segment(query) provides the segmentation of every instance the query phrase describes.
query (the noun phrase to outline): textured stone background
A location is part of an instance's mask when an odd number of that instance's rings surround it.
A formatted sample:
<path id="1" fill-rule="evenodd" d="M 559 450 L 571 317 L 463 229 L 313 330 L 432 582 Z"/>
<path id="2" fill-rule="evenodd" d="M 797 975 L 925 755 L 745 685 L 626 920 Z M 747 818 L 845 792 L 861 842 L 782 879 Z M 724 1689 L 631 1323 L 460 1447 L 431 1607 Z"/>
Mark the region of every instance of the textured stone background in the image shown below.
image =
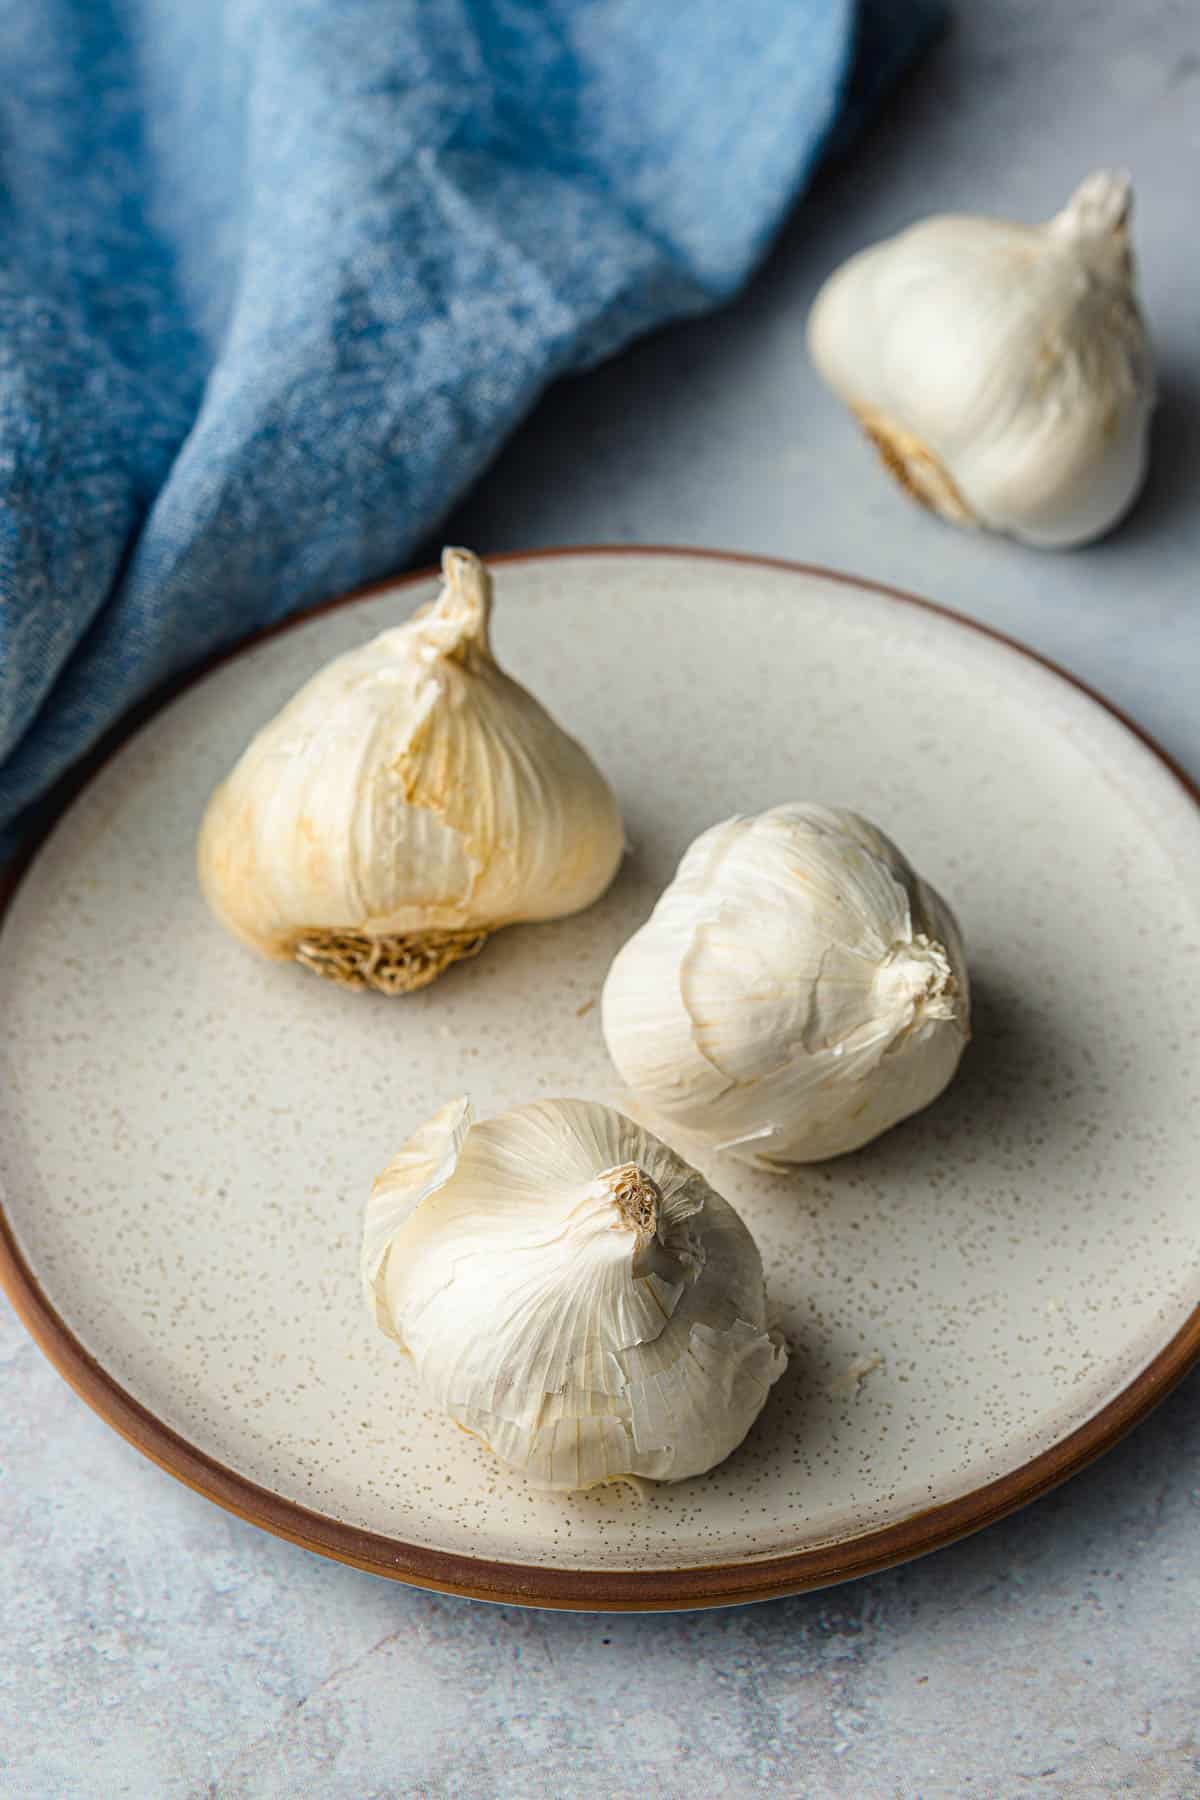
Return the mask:
<path id="1" fill-rule="evenodd" d="M 316 1559 L 239 1524 L 145 1464 L 74 1399 L 0 1304 L 0 1794 L 22 1800 L 197 1796 L 374 1800 L 412 1794 L 477 1800 L 784 1795 L 880 1800 L 1130 1795 L 1195 1800 L 1200 1789 L 1200 1374 L 1109 1458 L 1036 1507 L 928 1561 L 825 1594 L 715 1614 L 603 1619 L 494 1609 L 410 1592 Z M 740 547 L 829 564 L 917 589 L 1010 630 L 1071 666 L 1131 710 L 1200 776 L 1200 348 L 1195 172 L 1200 168 L 1200 24 L 1193 0 L 960 0 L 958 25 L 855 156 L 823 184 L 750 294 L 724 317 L 668 334 L 550 397 L 450 532 L 484 551 L 566 541 L 676 541 Z M 1053 210 L 1089 167 L 1125 163 L 1139 184 L 1138 244 L 1164 381 L 1151 487 L 1133 519 L 1110 544 L 1058 558 L 954 533 L 907 506 L 812 378 L 801 342 L 805 311 L 821 275 L 851 249 L 930 210 L 979 208 L 1032 218 Z"/>

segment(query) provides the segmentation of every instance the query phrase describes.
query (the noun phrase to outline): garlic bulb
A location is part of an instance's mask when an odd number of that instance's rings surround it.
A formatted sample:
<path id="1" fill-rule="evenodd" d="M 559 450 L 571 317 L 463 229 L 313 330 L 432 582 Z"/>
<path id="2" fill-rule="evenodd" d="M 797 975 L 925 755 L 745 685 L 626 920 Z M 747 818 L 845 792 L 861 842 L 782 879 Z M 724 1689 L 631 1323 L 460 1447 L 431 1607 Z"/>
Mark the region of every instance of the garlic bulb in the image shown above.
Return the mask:
<path id="1" fill-rule="evenodd" d="M 368 1304 L 379 1326 L 408 1352 L 427 1393 L 452 1419 L 539 1486 L 568 1490 L 634 1477 L 679 1480 L 711 1468 L 741 1443 L 786 1360 L 779 1342 L 766 1328 L 762 1265 L 753 1239 L 733 1209 L 666 1145 L 611 1108 L 576 1100 L 541 1101 L 477 1124 L 465 1098 L 445 1106 L 405 1144 L 374 1185 L 366 1216 L 362 1268 Z"/>
<path id="2" fill-rule="evenodd" d="M 957 524 L 985 526 L 1042 547 L 1066 548 L 1098 538 L 1128 510 L 1143 483 L 1154 385 L 1147 332 L 1137 304 L 1128 228 L 1132 199 L 1128 177 L 1100 171 L 1084 181 L 1063 211 L 1044 225 L 1029 227 L 988 218 L 939 215 L 851 258 L 823 285 L 810 314 L 807 339 L 816 367 L 830 387 L 854 411 L 887 467 L 915 499 Z"/>
<path id="3" fill-rule="evenodd" d="M 612 1059 L 624 1079 L 663 1117 L 763 1166 L 819 1160 L 855 1149 L 933 1100 L 952 1078 L 969 1034 L 967 978 L 959 931 L 945 902 L 915 874 L 896 846 L 868 822 L 844 810 L 795 803 L 714 826 L 693 842 L 649 920 L 616 955 L 602 994 L 603 1029 Z"/>
<path id="4" fill-rule="evenodd" d="M 209 804 L 199 841 L 199 874 L 208 901 L 221 922 L 248 944 L 274 958 L 290 958 L 347 986 L 399 993 L 422 987 L 454 960 L 476 953 L 489 933 L 509 923 L 550 919 L 584 909 L 608 887 L 623 856 L 623 829 L 614 796 L 585 751 L 495 662 L 489 646 L 490 577 L 475 555 L 447 549 L 442 560 L 444 587 L 435 604 L 322 668 L 256 737 Z"/>

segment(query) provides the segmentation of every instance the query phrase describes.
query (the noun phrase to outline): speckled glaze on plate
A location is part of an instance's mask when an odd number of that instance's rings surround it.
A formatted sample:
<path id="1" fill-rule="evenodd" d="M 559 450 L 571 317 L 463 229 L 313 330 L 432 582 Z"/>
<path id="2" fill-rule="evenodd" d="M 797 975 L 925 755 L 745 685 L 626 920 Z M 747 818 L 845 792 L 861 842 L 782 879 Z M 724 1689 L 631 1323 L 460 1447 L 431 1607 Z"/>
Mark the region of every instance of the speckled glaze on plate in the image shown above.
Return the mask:
<path id="1" fill-rule="evenodd" d="M 695 553 L 630 550 L 499 559 L 496 634 L 499 655 L 591 749 L 622 796 L 633 850 L 610 895 L 581 918 L 505 932 L 427 991 L 399 1000 L 344 993 L 294 968 L 262 963 L 215 927 L 194 885 L 193 845 L 205 798 L 251 734 L 320 662 L 401 618 L 433 592 L 432 576 L 389 585 L 272 634 L 191 684 L 91 774 L 11 893 L 0 937 L 0 1275 L 24 1319 L 65 1375 L 112 1424 L 170 1471 L 255 1523 L 359 1566 L 437 1589 L 542 1605 L 631 1609 L 716 1604 L 820 1586 L 933 1548 L 1029 1500 L 1100 1452 L 1154 1403 L 1200 1352 L 1200 1211 L 1194 1181 L 1200 816 L 1185 783 L 1131 727 L 1031 655 L 918 601 L 811 569 Z M 679 1141 L 756 1232 L 792 1363 L 742 1450 L 708 1476 L 638 1499 L 625 1488 L 569 1498 L 537 1494 L 419 1400 L 407 1367 L 367 1319 L 356 1273 L 361 1212 L 372 1177 L 414 1125 L 459 1091 L 484 1115 L 542 1094 L 585 1094 L 638 1112 L 607 1063 L 595 1003 L 611 955 L 647 913 L 689 839 L 717 818 L 801 796 L 854 805 L 880 822 L 958 909 L 976 982 L 976 1039 L 950 1092 L 931 1110 L 852 1158 L 771 1178 Z"/>

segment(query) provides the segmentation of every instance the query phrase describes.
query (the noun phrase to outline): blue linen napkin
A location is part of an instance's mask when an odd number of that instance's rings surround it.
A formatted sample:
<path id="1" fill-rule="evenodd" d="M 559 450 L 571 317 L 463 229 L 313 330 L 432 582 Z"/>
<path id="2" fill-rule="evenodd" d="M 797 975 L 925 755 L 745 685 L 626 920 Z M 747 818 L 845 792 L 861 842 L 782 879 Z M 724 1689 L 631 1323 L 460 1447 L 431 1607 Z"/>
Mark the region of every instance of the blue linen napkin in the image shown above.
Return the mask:
<path id="1" fill-rule="evenodd" d="M 655 323 L 719 304 L 745 279 L 824 149 L 843 138 L 940 22 L 937 0 L 296 0 L 9 0 L 0 6 L 0 839 L 0 852 L 17 844 L 23 811 L 139 696 L 204 654 L 300 607 L 397 569 L 461 494 L 552 378 L 591 365 Z"/>

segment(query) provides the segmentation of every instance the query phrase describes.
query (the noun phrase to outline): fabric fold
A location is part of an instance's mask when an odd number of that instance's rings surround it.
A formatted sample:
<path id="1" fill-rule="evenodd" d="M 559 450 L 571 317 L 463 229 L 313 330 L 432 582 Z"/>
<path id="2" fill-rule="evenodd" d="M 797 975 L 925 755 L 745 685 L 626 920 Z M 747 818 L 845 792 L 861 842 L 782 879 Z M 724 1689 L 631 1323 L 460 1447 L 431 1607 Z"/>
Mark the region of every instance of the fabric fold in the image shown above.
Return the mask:
<path id="1" fill-rule="evenodd" d="M 290 611 L 400 569 L 554 378 L 593 365 L 648 328 L 724 301 L 747 277 L 833 135 L 842 140 L 940 22 L 938 1 L 678 0 L 338 0 L 55 0 L 0 15 L 6 82 L 0 109 L 0 641 L 0 853 L 17 845 L 23 811 L 153 685 Z"/>

